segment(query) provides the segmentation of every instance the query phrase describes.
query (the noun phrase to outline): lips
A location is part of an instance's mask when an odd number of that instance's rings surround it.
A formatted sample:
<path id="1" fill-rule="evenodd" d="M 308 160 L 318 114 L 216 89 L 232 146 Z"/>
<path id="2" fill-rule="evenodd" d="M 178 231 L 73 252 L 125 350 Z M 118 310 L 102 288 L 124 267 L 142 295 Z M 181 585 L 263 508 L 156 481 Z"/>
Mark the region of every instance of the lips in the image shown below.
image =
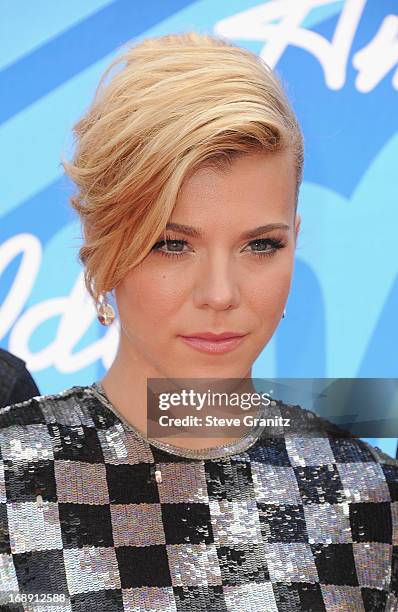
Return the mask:
<path id="1" fill-rule="evenodd" d="M 222 354 L 233 350 L 241 344 L 247 334 L 223 337 L 225 336 L 225 334 L 213 335 L 215 334 L 206 334 L 207 337 L 203 337 L 204 333 L 199 336 L 191 337 L 181 336 L 183 342 L 193 348 L 201 352 L 213 354 Z M 215 335 L 216 339 L 214 339 Z"/>
<path id="2" fill-rule="evenodd" d="M 247 335 L 243 332 L 239 332 L 228 331 L 217 334 L 210 332 L 197 332 L 187 335 L 181 336 L 189 339 L 196 338 L 210 341 L 215 342 L 232 338 L 243 337 L 241 336 Z"/>

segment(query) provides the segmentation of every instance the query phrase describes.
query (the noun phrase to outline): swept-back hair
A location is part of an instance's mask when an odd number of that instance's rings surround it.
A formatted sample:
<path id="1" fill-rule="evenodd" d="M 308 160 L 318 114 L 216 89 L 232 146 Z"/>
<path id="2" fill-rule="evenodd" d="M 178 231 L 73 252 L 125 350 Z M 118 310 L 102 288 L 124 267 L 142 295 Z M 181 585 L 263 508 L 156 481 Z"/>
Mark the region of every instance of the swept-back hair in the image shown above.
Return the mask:
<path id="1" fill-rule="evenodd" d="M 183 182 L 200 166 L 209 165 L 222 169 L 229 166 L 237 156 L 256 151 L 291 151 L 296 178 L 295 212 L 303 172 L 304 152 L 303 135 L 279 78 L 261 58 L 249 51 L 216 37 L 192 32 L 151 38 L 129 46 L 118 55 L 102 76 L 91 104 L 84 116 L 74 125 L 75 146 L 72 160 L 61 159 L 65 172 L 77 186 L 77 192 L 69 199 L 82 223 L 84 241 L 79 251 L 79 259 L 84 267 L 85 286 L 96 302 L 101 293 L 111 291 L 130 269 L 142 261 L 162 234 L 170 217 Z"/>

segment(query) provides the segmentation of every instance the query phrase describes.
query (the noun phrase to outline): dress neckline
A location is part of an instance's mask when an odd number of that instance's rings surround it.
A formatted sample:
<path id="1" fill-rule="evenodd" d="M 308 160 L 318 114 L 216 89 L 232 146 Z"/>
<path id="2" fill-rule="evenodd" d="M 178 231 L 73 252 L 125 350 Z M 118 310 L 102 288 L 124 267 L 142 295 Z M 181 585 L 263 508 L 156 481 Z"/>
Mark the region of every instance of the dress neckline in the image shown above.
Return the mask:
<path id="1" fill-rule="evenodd" d="M 228 457 L 245 451 L 252 447 L 260 437 L 266 426 L 257 421 L 249 431 L 239 438 L 230 443 L 196 449 L 185 448 L 170 443 L 147 437 L 140 431 L 130 423 L 125 418 L 112 403 L 108 397 L 101 383 L 97 380 L 89 388 L 107 409 L 111 411 L 124 426 L 126 428 L 148 444 L 158 448 L 172 455 L 189 458 L 204 459 L 210 459 Z M 265 415 L 265 408 L 261 406 L 254 418 L 260 418 Z"/>

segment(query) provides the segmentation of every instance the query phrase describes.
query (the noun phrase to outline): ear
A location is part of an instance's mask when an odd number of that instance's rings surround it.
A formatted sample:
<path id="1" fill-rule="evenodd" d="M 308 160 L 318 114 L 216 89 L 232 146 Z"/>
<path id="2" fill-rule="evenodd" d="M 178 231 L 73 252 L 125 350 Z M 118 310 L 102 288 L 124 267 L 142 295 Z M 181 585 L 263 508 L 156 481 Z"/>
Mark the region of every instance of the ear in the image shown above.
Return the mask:
<path id="1" fill-rule="evenodd" d="M 301 222 L 301 216 L 298 214 L 296 214 L 295 231 L 295 235 L 296 241 L 298 236 L 300 230 Z"/>

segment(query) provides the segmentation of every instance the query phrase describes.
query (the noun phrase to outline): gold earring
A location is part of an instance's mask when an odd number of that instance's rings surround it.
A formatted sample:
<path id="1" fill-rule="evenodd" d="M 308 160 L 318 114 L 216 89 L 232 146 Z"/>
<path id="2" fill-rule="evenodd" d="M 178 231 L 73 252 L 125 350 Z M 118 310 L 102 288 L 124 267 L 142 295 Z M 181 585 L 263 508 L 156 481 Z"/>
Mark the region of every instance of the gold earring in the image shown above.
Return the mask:
<path id="1" fill-rule="evenodd" d="M 111 325 L 115 318 L 115 313 L 113 308 L 111 304 L 109 304 L 106 298 L 103 294 L 100 294 L 96 307 L 98 313 L 97 318 L 101 324 L 107 326 Z"/>

